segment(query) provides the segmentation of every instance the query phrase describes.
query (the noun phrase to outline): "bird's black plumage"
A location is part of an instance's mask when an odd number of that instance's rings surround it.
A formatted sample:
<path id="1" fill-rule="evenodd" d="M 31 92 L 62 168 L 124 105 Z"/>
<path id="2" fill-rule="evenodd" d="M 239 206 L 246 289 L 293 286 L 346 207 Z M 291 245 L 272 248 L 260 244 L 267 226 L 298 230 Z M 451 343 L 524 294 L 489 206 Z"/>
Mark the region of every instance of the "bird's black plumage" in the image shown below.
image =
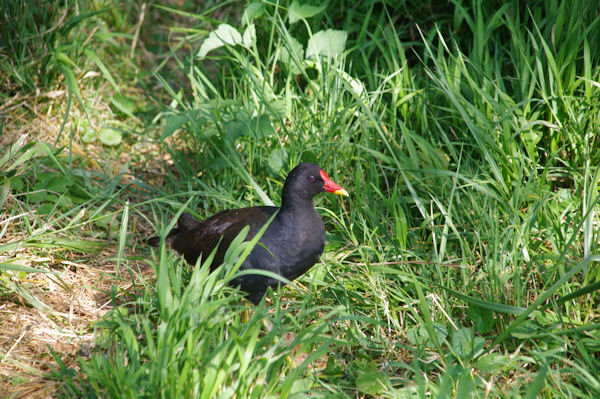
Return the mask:
<path id="1" fill-rule="evenodd" d="M 219 245 L 212 264 L 214 268 L 222 263 L 225 253 L 232 241 L 246 225 L 250 227 L 246 240 L 252 239 L 275 213 L 276 215 L 260 239 L 260 245 L 256 245 L 242 264 L 239 270 L 258 269 L 270 271 L 291 281 L 306 272 L 317 262 L 324 248 L 325 242 L 325 231 L 323 221 L 313 206 L 313 197 L 324 191 L 342 195 L 349 195 L 342 188 L 333 182 L 319 166 L 309 163 L 301 163 L 289 173 L 283 186 L 281 207 L 263 206 L 226 210 L 202 221 L 196 220 L 190 213 L 183 213 L 178 221 L 178 226 L 171 231 L 166 239 L 167 243 L 191 264 L 195 264 L 200 254 L 204 259 Z M 249 274 L 234 279 L 231 285 L 238 286 L 249 294 L 248 298 L 255 303 L 260 301 L 269 286 L 274 287 L 281 284 L 280 280 L 257 274 Z M 148 242 L 155 247 L 160 242 L 159 237 L 153 237 Z"/>

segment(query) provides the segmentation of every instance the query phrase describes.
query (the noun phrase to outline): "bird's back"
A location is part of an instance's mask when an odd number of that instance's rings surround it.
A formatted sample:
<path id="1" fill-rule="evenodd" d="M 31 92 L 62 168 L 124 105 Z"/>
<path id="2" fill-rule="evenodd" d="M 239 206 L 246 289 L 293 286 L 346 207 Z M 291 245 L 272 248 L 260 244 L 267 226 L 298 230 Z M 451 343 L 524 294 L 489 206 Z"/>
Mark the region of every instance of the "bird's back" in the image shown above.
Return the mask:
<path id="1" fill-rule="evenodd" d="M 246 240 L 253 238 L 260 230 L 273 214 L 277 213 L 278 207 L 262 206 L 256 207 L 227 210 L 220 212 L 205 220 L 198 221 L 190 213 L 183 213 L 179 219 L 176 233 L 172 241 L 172 246 L 178 253 L 183 255 L 190 264 L 195 264 L 200 254 L 204 260 L 218 246 L 211 268 L 215 268 L 220 265 L 229 246 L 245 226 L 250 227 Z"/>

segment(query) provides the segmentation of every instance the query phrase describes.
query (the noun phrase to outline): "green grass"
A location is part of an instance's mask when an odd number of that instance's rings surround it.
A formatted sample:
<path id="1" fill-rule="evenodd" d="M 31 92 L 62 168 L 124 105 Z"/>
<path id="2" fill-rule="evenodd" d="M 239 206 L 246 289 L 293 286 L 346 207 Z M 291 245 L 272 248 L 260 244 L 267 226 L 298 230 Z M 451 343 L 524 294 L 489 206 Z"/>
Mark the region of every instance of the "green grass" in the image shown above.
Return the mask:
<path id="1" fill-rule="evenodd" d="M 301 7 L 296 2 L 207 5 L 153 5 L 144 11 L 145 25 L 138 25 L 143 10 L 129 11 L 122 4 L 82 5 L 75 15 L 86 15 L 72 43 L 80 42 L 102 17 L 101 32 L 88 42 L 79 62 L 102 76 L 96 96 L 111 106 L 100 111 L 91 106 L 94 92 L 74 89 L 82 76 L 44 74 L 50 84 L 62 84 L 79 99 L 79 129 L 58 132 L 71 138 L 61 147 L 22 141 L 1 157 L 5 221 L 0 234 L 0 251 L 3 255 L 1 298 L 21 298 L 48 313 L 24 278 L 35 273 L 17 261 L 16 247 L 45 252 L 55 243 L 80 254 L 110 246 L 115 269 L 123 272 L 111 292 L 113 309 L 88 327 L 95 334 L 93 350 L 75 360 L 54 352 L 57 367 L 45 378 L 57 382 L 61 397 L 512 397 L 597 397 L 600 391 L 598 292 L 599 284 L 597 223 L 598 193 L 599 67 L 600 14 L 594 1 L 495 2 L 458 0 L 444 5 L 407 1 L 385 7 L 379 3 L 330 1 L 325 7 Z M 180 212 L 187 210 L 202 218 L 226 208 L 278 203 L 285 174 L 300 161 L 317 162 L 351 194 L 349 199 L 321 195 L 316 202 L 327 228 L 327 246 L 321 260 L 310 272 L 257 306 L 248 305 L 226 282 L 236 274 L 234 261 L 246 245 L 231 245 L 229 260 L 217 272 L 209 273 L 210 258 L 192 269 L 162 248 L 154 252 L 142 245 L 144 236 L 167 232 Z M 110 145 L 104 127 L 120 133 L 118 143 Z M 32 73 L 28 58 L 21 58 L 22 77 Z M 138 27 L 140 48 L 128 58 Z M 75 144 L 89 151 L 79 157 L 72 154 Z M 152 268 L 155 278 L 139 271 L 143 263 Z M 140 150 L 156 143 L 161 147 L 148 155 Z M 21 42 L 2 50 L 16 56 Z M 30 90 L 25 78 L 17 90 Z"/>

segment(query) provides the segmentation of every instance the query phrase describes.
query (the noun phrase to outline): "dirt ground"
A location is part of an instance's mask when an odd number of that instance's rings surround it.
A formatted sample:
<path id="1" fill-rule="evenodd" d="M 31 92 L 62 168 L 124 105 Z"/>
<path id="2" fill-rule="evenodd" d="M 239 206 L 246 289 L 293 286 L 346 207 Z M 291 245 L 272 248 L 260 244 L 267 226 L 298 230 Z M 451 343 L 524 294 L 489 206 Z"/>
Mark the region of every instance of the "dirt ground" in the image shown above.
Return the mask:
<path id="1" fill-rule="evenodd" d="M 113 308 L 109 294 L 112 286 L 117 285 L 124 291 L 131 289 L 131 277 L 121 265 L 120 277 L 116 275 L 116 244 L 113 238 L 101 252 L 93 255 L 73 252 L 65 248 L 18 248 L 0 252 L 0 263 L 11 263 L 46 270 L 51 273 L 21 273 L 0 271 L 10 293 L 0 292 L 0 327 L 0 363 L 0 398 L 39 398 L 52 397 L 56 390 L 56 383 L 46 378 L 46 374 L 58 368 L 52 352 L 63 361 L 67 367 L 75 365 L 81 349 L 94 344 L 94 324 Z M 0 107 L 0 113 L 6 115 L 0 139 L 0 148 L 8 149 L 8 145 L 27 134 L 27 141 L 42 141 L 53 145 L 62 121 L 57 117 L 49 117 L 48 104 L 39 105 L 40 100 L 49 98 L 64 100 L 65 92 L 57 92 L 35 97 L 12 98 Z M 0 245 L 20 242 L 23 238 L 22 218 L 10 219 L 8 210 L 16 200 L 9 194 L 4 205 L 5 209 L 0 209 Z M 154 272 L 146 262 L 129 261 L 129 266 L 136 270 L 140 279 L 151 278 Z M 132 230 L 135 243 L 150 234 L 148 226 L 136 222 Z M 115 159 L 115 169 L 122 165 L 125 159 Z M 94 168 L 93 156 L 89 156 L 89 167 Z M 76 143 L 72 148 L 76 151 L 81 151 Z M 126 250 L 125 257 L 133 255 Z M 86 148 L 89 155 L 94 149 Z M 52 112 L 57 116 L 63 112 Z M 126 150 L 121 157 L 127 156 Z"/>

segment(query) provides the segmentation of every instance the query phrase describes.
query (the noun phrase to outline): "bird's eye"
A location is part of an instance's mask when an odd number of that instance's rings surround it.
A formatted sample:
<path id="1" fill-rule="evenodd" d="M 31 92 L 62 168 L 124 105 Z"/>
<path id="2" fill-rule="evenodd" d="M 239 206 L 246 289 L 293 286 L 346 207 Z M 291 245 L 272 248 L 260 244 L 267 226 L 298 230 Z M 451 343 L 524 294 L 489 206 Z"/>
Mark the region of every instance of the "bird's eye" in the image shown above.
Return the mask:
<path id="1" fill-rule="evenodd" d="M 310 182 L 314 182 L 315 181 L 315 177 L 311 175 L 311 177 L 310 175 L 308 179 Z"/>

